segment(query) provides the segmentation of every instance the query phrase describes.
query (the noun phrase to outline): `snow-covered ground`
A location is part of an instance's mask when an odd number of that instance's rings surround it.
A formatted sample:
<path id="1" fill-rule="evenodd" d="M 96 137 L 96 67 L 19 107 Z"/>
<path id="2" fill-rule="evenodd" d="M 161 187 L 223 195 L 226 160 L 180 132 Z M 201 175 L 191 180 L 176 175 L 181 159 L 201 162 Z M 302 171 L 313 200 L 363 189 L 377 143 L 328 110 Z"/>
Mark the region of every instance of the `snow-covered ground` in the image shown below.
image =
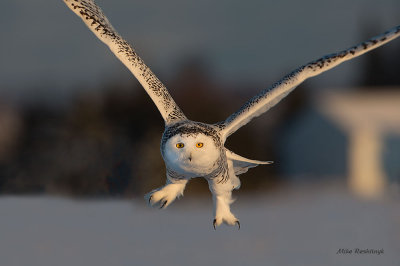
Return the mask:
<path id="1" fill-rule="evenodd" d="M 213 231 L 211 200 L 207 197 L 197 198 L 189 195 L 172 205 L 166 210 L 151 209 L 146 206 L 144 201 L 112 200 L 98 200 L 84 201 L 40 196 L 18 197 L 4 196 L 0 198 L 0 266 L 15 266 L 108 265 L 306 265 L 379 265 L 392 266 L 400 264 L 400 199 L 389 197 L 379 201 L 361 201 L 348 194 L 342 185 L 295 186 L 267 195 L 243 195 L 239 192 L 237 201 L 233 206 L 233 211 L 241 220 L 242 227 L 240 231 L 233 227 L 222 226 Z M 340 249 L 384 249 L 383 255 L 363 254 L 341 255 L 335 253 Z"/>

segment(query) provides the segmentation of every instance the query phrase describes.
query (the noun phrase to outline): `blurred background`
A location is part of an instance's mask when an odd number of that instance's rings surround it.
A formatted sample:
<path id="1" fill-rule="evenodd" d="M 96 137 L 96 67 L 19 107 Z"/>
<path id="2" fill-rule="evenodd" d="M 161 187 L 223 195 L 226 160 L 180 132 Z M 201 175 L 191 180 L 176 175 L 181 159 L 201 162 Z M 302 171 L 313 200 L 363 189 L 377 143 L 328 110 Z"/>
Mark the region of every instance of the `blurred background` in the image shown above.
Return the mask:
<path id="1" fill-rule="evenodd" d="M 238 233 L 222 226 L 216 233 L 211 231 L 212 205 L 206 181 L 201 179 L 191 180 L 184 198 L 162 212 L 146 209 L 143 194 L 165 183 L 165 168 L 158 148 L 164 127 L 162 119 L 153 103 L 138 82 L 111 53 L 61 1 L 3 0 L 0 6 L 0 22 L 3 27 L 3 37 L 0 43 L 0 225 L 0 260 L 5 265 L 77 265 L 127 265 L 133 262 L 156 264 L 163 258 L 164 265 L 183 264 L 203 265 L 212 261 L 224 265 L 285 265 L 294 263 L 303 265 L 345 265 L 393 265 L 400 260 L 400 213 L 398 208 L 400 183 L 400 40 L 396 40 L 380 48 L 305 82 L 277 106 L 241 129 L 229 138 L 226 145 L 237 154 L 257 160 L 274 160 L 274 165 L 258 167 L 241 176 L 242 185 L 233 208 L 245 227 Z M 164 83 L 176 101 L 190 119 L 210 123 L 222 121 L 258 92 L 299 66 L 323 55 L 347 48 L 399 24 L 400 2 L 396 0 L 276 1 L 183 1 L 179 0 L 117 1 L 97 0 L 114 26 L 136 49 L 139 54 Z M 339 248 L 385 249 L 385 255 L 344 256 L 335 254 Z M 208 254 L 208 259 L 200 256 L 204 252 Z"/>

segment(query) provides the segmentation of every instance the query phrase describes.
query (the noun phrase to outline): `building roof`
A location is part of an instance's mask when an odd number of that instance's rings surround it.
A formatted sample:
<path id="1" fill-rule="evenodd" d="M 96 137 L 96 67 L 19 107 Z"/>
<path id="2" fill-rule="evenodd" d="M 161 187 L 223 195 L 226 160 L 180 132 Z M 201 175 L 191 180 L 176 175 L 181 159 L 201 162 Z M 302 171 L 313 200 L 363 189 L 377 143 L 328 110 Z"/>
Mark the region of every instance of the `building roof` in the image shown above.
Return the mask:
<path id="1" fill-rule="evenodd" d="M 374 130 L 383 133 L 391 133 L 400 134 L 400 88 L 393 89 L 377 88 L 373 90 L 339 91 L 335 90 L 319 94 L 315 99 L 316 106 L 320 112 L 331 119 L 341 128 L 345 131 L 352 131 L 362 129 Z"/>

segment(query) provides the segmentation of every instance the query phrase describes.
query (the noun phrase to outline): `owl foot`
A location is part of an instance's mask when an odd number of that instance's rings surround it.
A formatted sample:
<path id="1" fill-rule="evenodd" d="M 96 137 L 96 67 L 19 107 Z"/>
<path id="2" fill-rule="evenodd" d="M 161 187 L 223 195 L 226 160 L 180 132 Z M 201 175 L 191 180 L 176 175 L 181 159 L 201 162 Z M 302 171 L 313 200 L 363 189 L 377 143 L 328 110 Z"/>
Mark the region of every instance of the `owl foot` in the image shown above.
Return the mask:
<path id="1" fill-rule="evenodd" d="M 217 222 L 217 221 L 215 218 L 213 221 L 213 226 L 214 230 L 216 230 Z M 240 230 L 241 226 L 239 221 L 237 219 L 235 223 L 238 227 L 238 230 Z"/>
<path id="2" fill-rule="evenodd" d="M 233 203 L 232 195 L 231 191 L 228 190 L 228 191 L 220 189 L 221 190 L 213 190 L 214 213 L 214 217 L 213 224 L 214 229 L 218 226 L 224 223 L 228 225 L 233 226 L 237 225 L 239 230 L 240 228 L 240 223 L 239 221 L 230 210 L 230 204 Z M 228 185 L 227 188 L 229 188 Z"/>
<path id="3" fill-rule="evenodd" d="M 183 193 L 186 183 L 184 184 L 175 184 L 172 183 L 168 184 L 163 187 L 156 189 L 145 195 L 145 198 L 151 206 L 159 205 L 159 209 L 163 209 L 167 207 L 177 198 L 178 198 L 183 195 Z"/>
<path id="4" fill-rule="evenodd" d="M 240 230 L 241 226 L 239 221 L 232 213 L 228 213 L 230 214 L 223 216 L 215 217 L 213 221 L 213 227 L 215 231 L 217 229 L 215 228 L 223 223 L 224 223 L 228 225 L 233 226 L 237 225 L 238 226 L 238 230 Z"/>

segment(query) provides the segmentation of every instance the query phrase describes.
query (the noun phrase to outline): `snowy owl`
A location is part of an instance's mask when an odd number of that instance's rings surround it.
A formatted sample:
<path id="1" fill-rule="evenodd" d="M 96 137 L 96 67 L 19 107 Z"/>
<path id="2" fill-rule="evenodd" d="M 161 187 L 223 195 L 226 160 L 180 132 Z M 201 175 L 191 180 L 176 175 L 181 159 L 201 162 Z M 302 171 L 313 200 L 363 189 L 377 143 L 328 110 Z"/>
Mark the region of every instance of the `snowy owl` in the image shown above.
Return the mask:
<path id="1" fill-rule="evenodd" d="M 343 62 L 359 56 L 396 38 L 400 35 L 400 25 L 380 35 L 340 52 L 324 56 L 300 67 L 284 77 L 270 87 L 265 89 L 246 103 L 236 112 L 222 122 L 214 124 L 208 124 L 192 121 L 187 118 L 170 95 L 166 88 L 137 54 L 133 48 L 117 33 L 101 10 L 93 0 L 64 0 L 67 6 L 82 19 L 89 28 L 101 41 L 105 43 L 120 61 L 129 69 L 142 85 L 157 107 L 165 122 L 165 130 L 162 136 L 160 148 L 166 167 L 166 181 L 165 185 L 148 193 L 145 197 L 149 204 L 166 208 L 177 198 L 182 196 L 187 183 L 191 178 L 203 177 L 207 180 L 213 199 L 214 214 L 213 225 L 214 229 L 223 223 L 240 227 L 239 221 L 231 211 L 230 206 L 232 202 L 232 190 L 240 188 L 240 181 L 238 175 L 245 173 L 250 168 L 263 164 L 269 164 L 273 162 L 247 159 L 236 154 L 224 147 L 224 143 L 229 136 L 254 118 L 269 110 L 305 80 L 333 68 Z"/>

